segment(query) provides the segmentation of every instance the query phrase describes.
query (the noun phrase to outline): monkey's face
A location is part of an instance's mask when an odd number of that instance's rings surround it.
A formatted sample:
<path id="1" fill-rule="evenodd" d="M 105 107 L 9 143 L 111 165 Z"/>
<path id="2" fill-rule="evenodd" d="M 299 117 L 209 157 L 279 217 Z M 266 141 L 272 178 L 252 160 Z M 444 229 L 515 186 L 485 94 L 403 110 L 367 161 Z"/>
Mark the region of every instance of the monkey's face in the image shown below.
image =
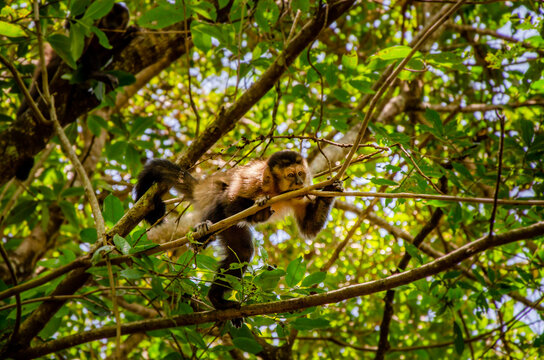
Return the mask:
<path id="1" fill-rule="evenodd" d="M 307 184 L 308 172 L 307 168 L 302 164 L 294 164 L 284 167 L 276 166 L 271 169 L 271 171 L 276 182 L 276 186 L 279 193 L 283 193 L 285 192 L 299 189 L 303 187 Z"/>

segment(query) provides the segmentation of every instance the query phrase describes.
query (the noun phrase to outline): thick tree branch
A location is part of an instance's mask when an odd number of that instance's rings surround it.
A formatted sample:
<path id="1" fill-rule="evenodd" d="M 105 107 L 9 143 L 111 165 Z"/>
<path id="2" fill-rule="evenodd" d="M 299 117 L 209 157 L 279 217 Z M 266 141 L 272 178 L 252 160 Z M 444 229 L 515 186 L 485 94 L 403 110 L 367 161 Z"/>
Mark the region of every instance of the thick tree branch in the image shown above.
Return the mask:
<path id="1" fill-rule="evenodd" d="M 412 235 L 400 228 L 394 226 L 371 211 L 367 216 L 367 217 L 370 222 L 384 229 L 396 237 L 401 238 L 408 242 L 412 242 L 414 238 Z M 544 311 L 544 307 L 536 301 L 532 301 L 521 295 L 517 292 L 509 292 L 508 296 L 521 303 L 538 311 Z M 420 244 L 420 250 L 426 254 L 436 259 L 437 259 L 445 255 L 445 254 L 424 243 Z M 335 207 L 346 211 L 350 211 L 358 214 L 362 211 L 360 209 L 350 204 L 343 202 L 336 202 Z M 464 276 L 472 280 L 477 281 L 477 279 L 473 274 L 472 270 L 458 263 L 455 267 L 463 272 Z M 490 280 L 484 275 L 483 276 L 488 285 L 492 285 Z"/>
<path id="2" fill-rule="evenodd" d="M 454 251 L 420 267 L 385 278 L 351 286 L 319 294 L 281 301 L 244 306 L 240 309 L 232 309 L 220 311 L 210 311 L 176 316 L 166 319 L 158 319 L 138 321 L 122 325 L 122 331 L 124 335 L 140 332 L 166 328 L 228 320 L 233 318 L 286 312 L 343 301 L 352 298 L 372 294 L 405 285 L 426 277 L 438 274 L 475 255 L 492 248 L 518 241 L 544 236 L 544 221 L 529 226 L 493 236 L 493 239 L 486 236 L 465 245 Z M 116 326 L 107 326 L 102 328 L 80 333 L 12 353 L 12 357 L 29 359 L 48 354 L 95 340 L 114 337 L 116 332 Z"/>

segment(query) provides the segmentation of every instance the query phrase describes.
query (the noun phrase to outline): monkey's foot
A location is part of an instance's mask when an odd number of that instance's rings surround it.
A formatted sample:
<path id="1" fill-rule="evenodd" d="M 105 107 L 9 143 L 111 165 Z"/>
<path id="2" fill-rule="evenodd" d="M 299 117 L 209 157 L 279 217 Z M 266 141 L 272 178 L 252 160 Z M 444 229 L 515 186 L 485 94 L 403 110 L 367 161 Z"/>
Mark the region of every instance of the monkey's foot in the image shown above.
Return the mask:
<path id="1" fill-rule="evenodd" d="M 215 240 L 215 235 L 211 234 L 212 235 L 206 235 L 210 228 L 213 224 L 210 220 L 206 220 L 206 221 L 199 223 L 195 225 L 195 232 L 194 230 L 195 241 L 191 242 L 190 246 L 193 251 L 198 252 L 206 248 L 208 244 Z"/>
<path id="2" fill-rule="evenodd" d="M 195 232 L 194 232 L 197 238 L 202 238 L 209 230 L 209 229 L 213 224 L 210 220 L 206 220 L 206 221 L 199 223 L 195 225 Z"/>
<path id="3" fill-rule="evenodd" d="M 235 319 L 231 319 L 231 321 L 232 325 L 236 328 L 241 328 L 243 324 L 244 321 L 243 318 L 233 318 Z"/>

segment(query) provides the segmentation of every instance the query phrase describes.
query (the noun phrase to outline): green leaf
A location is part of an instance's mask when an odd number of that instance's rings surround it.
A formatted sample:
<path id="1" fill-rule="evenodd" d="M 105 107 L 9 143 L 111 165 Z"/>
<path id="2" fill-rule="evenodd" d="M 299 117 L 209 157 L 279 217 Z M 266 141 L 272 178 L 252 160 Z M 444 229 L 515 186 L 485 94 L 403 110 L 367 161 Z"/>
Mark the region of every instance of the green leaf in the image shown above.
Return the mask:
<path id="1" fill-rule="evenodd" d="M 249 353 L 256 354 L 262 351 L 262 347 L 256 340 L 252 338 L 242 337 L 239 337 L 232 339 L 232 341 L 235 347 L 239 349 Z"/>
<path id="2" fill-rule="evenodd" d="M 440 116 L 437 111 L 427 108 L 425 111 L 425 118 L 432 124 L 435 131 L 434 133 L 440 135 L 439 138 L 443 137 L 444 135 L 444 131 L 442 122 L 440 118 Z"/>
<path id="3" fill-rule="evenodd" d="M 229 44 L 229 37 L 227 31 L 227 25 L 217 25 L 200 22 L 198 25 L 198 31 L 208 35 L 216 39 L 225 46 Z M 256 47 L 257 49 L 261 47 Z"/>
<path id="4" fill-rule="evenodd" d="M 544 347 L 544 333 L 542 333 L 534 340 L 533 347 Z"/>
<path id="5" fill-rule="evenodd" d="M 333 90 L 332 95 L 341 102 L 346 103 L 350 102 L 351 101 L 349 92 L 346 91 L 346 90 L 339 88 L 337 88 Z"/>
<path id="6" fill-rule="evenodd" d="M 305 278 L 304 279 L 301 284 L 302 287 L 310 287 L 316 284 L 318 284 L 324 281 L 327 275 L 327 273 L 323 272 L 316 272 L 312 274 L 311 274 Z"/>
<path id="7" fill-rule="evenodd" d="M 266 270 L 260 274 L 255 277 L 254 282 L 259 287 L 264 291 L 271 291 L 276 288 L 277 285 L 281 278 L 285 275 L 285 271 L 279 269 L 275 269 L 270 271 Z"/>
<path id="8" fill-rule="evenodd" d="M 442 52 L 440 53 L 428 54 L 425 58 L 429 64 L 439 68 L 454 69 L 462 72 L 467 70 L 466 66 L 462 62 L 462 58 L 455 54 L 450 52 Z"/>
<path id="9" fill-rule="evenodd" d="M 132 136 L 137 137 L 143 135 L 146 130 L 150 128 L 152 128 L 156 121 L 157 121 L 155 117 L 143 117 L 139 116 L 134 119 L 130 132 Z"/>
<path id="10" fill-rule="evenodd" d="M 487 286 L 487 282 L 484 277 L 480 274 L 479 270 L 475 268 L 473 268 L 472 271 L 473 274 L 480 283 L 481 285 L 486 286 Z"/>
<path id="11" fill-rule="evenodd" d="M 265 31 L 270 31 L 270 26 L 275 24 L 279 16 L 279 9 L 277 5 L 274 1 L 270 0 L 260 0 L 258 3 L 255 14 L 255 20 L 260 28 Z"/>
<path id="12" fill-rule="evenodd" d="M 154 277 L 151 281 L 151 285 L 154 293 L 159 297 L 161 298 L 165 298 L 168 297 L 168 294 L 164 291 L 161 279 Z"/>
<path id="13" fill-rule="evenodd" d="M 521 133 L 521 136 L 525 144 L 525 145 L 530 146 L 533 140 L 534 132 L 534 128 L 535 124 L 528 120 L 522 119 L 520 120 L 519 121 L 519 129 Z"/>
<path id="14" fill-rule="evenodd" d="M 35 214 L 38 202 L 33 200 L 21 200 L 10 213 L 8 218 L 6 221 L 6 225 L 17 224 L 29 219 L 29 214 Z"/>
<path id="15" fill-rule="evenodd" d="M 121 163 L 124 163 L 124 156 L 126 152 L 126 148 L 128 144 L 125 140 L 120 140 L 108 145 L 106 151 L 108 158 L 115 160 Z"/>
<path id="16" fill-rule="evenodd" d="M 137 280 L 143 277 L 144 273 L 137 269 L 128 268 L 121 271 L 120 272 L 121 276 L 125 277 L 126 279 L 133 280 Z"/>
<path id="17" fill-rule="evenodd" d="M 9 37 L 26 37 L 27 35 L 26 33 L 21 26 L 2 21 L 0 21 L 0 35 L 6 36 Z"/>
<path id="18" fill-rule="evenodd" d="M 464 342 L 462 330 L 456 321 L 455 320 L 453 325 L 454 335 L 454 343 L 455 349 L 458 355 L 462 354 L 464 350 Z"/>
<path id="19" fill-rule="evenodd" d="M 302 13 L 308 13 L 310 10 L 310 1 L 308 0 L 292 0 L 291 3 L 291 8 L 296 12 L 297 10 L 301 10 Z"/>
<path id="20" fill-rule="evenodd" d="M 417 247 L 410 243 L 407 243 L 405 247 L 406 251 L 411 257 L 416 259 L 420 264 L 423 264 L 423 260 L 419 251 Z"/>
<path id="21" fill-rule="evenodd" d="M 83 14 L 86 8 L 89 4 L 91 0 L 75 0 L 71 3 L 70 10 L 70 14 L 72 18 L 76 17 L 79 15 Z"/>
<path id="22" fill-rule="evenodd" d="M 354 49 L 352 51 L 346 54 L 342 55 L 342 64 L 343 68 L 349 71 L 355 71 L 357 68 L 358 62 L 358 58 L 357 53 Z"/>
<path id="23" fill-rule="evenodd" d="M 103 125 L 105 122 L 102 118 L 96 115 L 92 114 L 87 117 L 87 126 L 94 136 L 99 136 L 101 132 L 101 129 L 104 128 Z M 107 129 L 107 124 L 106 122 L 106 128 L 104 129 Z"/>
<path id="24" fill-rule="evenodd" d="M 104 32 L 98 28 L 94 26 L 91 26 L 91 31 L 95 34 L 99 41 L 99 44 L 103 47 L 107 49 L 112 49 L 112 47 L 109 42 L 109 40 Z"/>
<path id="25" fill-rule="evenodd" d="M 198 254 L 196 256 L 196 262 L 199 268 L 201 267 L 206 269 L 215 271 L 217 267 L 217 260 L 214 258 L 206 255 Z"/>
<path id="26" fill-rule="evenodd" d="M 141 153 L 141 152 L 136 149 L 132 144 L 129 144 L 126 149 L 125 156 L 126 161 L 126 165 L 130 168 L 133 173 L 136 173 L 139 168 L 141 165 L 140 161 Z"/>
<path id="27" fill-rule="evenodd" d="M 114 225 L 124 214 L 124 210 L 122 202 L 118 198 L 111 194 L 106 197 L 104 201 L 104 208 L 103 212 L 104 220 Z"/>
<path id="28" fill-rule="evenodd" d="M 95 264 L 99 261 L 102 260 L 102 253 L 108 253 L 113 250 L 113 247 L 110 245 L 104 245 L 96 250 L 93 255 L 91 259 L 91 261 L 94 265 Z"/>
<path id="29" fill-rule="evenodd" d="M 194 45 L 200 50 L 206 53 L 211 49 L 212 45 L 211 37 L 205 30 L 208 26 L 208 25 L 194 21 L 190 25 L 192 37 Z"/>
<path id="30" fill-rule="evenodd" d="M 77 69 L 77 65 L 75 61 L 72 56 L 71 45 L 71 40 L 67 36 L 60 34 L 53 34 L 49 36 L 48 35 L 47 40 L 52 47 L 55 51 L 61 58 L 65 62 L 73 69 Z"/>
<path id="31" fill-rule="evenodd" d="M 131 249 L 131 245 L 122 237 L 117 234 L 115 234 L 113 240 L 114 243 L 116 247 L 121 253 L 125 255 L 129 254 Z"/>
<path id="32" fill-rule="evenodd" d="M 467 179 L 471 180 L 473 181 L 474 179 L 472 175 L 468 169 L 463 165 L 459 163 L 455 162 L 452 162 L 452 167 L 460 174 Z"/>
<path id="33" fill-rule="evenodd" d="M 375 184 L 378 185 L 383 186 L 381 185 L 390 186 L 398 186 L 398 183 L 392 180 L 380 178 L 374 178 L 370 179 L 370 181 Z"/>
<path id="34" fill-rule="evenodd" d="M 100 317 L 104 317 L 110 314 L 111 313 L 107 310 L 108 306 L 97 296 L 95 296 L 91 294 L 92 295 L 86 295 L 85 298 L 84 298 L 77 300 L 83 304 L 84 304 L 85 308 L 95 315 Z M 88 301 L 87 299 L 91 300 L 93 301 Z M 102 304 L 102 306 L 98 305 Z"/>
<path id="35" fill-rule="evenodd" d="M 301 281 L 304 276 L 306 270 L 306 266 L 303 262 L 303 258 L 300 257 L 290 262 L 287 268 L 286 275 L 285 279 L 288 286 L 293 287 L 297 285 Z"/>
<path id="36" fill-rule="evenodd" d="M 103 17 L 109 13 L 113 7 L 115 0 L 97 0 L 93 2 L 87 9 L 82 19 L 90 19 L 94 20 L 99 19 Z"/>
<path id="37" fill-rule="evenodd" d="M 74 187 L 66 189 L 61 192 L 61 196 L 62 198 L 74 196 L 83 196 L 85 193 L 83 187 L 79 186 L 78 187 Z"/>
<path id="38" fill-rule="evenodd" d="M 120 70 L 108 70 L 107 73 L 116 77 L 118 81 L 118 85 L 119 87 L 133 84 L 136 80 L 135 76 L 131 73 Z"/>
<path id="39" fill-rule="evenodd" d="M 70 51 L 72 59 L 76 61 L 80 58 L 83 52 L 85 45 L 85 36 L 83 26 L 78 23 L 74 23 L 70 28 L 69 38 L 70 40 Z"/>
<path id="40" fill-rule="evenodd" d="M 216 9 L 215 8 L 211 3 L 203 1 L 197 1 L 199 2 L 195 2 L 191 3 L 191 8 L 195 14 L 197 14 L 206 19 L 215 22 L 217 17 Z"/>
<path id="41" fill-rule="evenodd" d="M 161 4 L 161 5 L 142 14 L 142 16 L 138 20 L 138 24 L 143 27 L 150 29 L 160 29 L 174 24 L 185 20 L 186 16 L 190 17 L 192 13 L 188 7 L 184 12 L 183 7 L 177 7 L 171 4 Z"/>
<path id="42" fill-rule="evenodd" d="M 43 329 L 39 332 L 39 336 L 44 339 L 48 339 L 52 337 L 57 331 L 63 322 L 62 320 L 62 316 L 55 316 L 47 322 Z"/>
<path id="43" fill-rule="evenodd" d="M 330 327 L 330 324 L 328 320 L 320 318 L 312 319 L 304 317 L 300 317 L 298 318 L 297 318 L 293 321 L 291 323 L 294 328 L 298 330 L 310 330 Z"/>
<path id="44" fill-rule="evenodd" d="M 63 265 L 67 264 L 75 260 L 76 258 L 76 256 L 74 252 L 70 249 L 61 249 L 63 256 L 60 257 L 60 264 Z"/>
<path id="45" fill-rule="evenodd" d="M 394 46 L 379 51 L 379 52 L 375 54 L 375 56 L 381 59 L 386 60 L 393 60 L 406 58 L 408 55 L 412 50 L 410 47 L 406 46 Z"/>
<path id="46" fill-rule="evenodd" d="M 80 237 L 82 241 L 87 243 L 94 244 L 97 240 L 97 232 L 95 228 L 86 228 L 80 231 Z"/>
<path id="47" fill-rule="evenodd" d="M 60 201 L 59 203 L 59 207 L 60 207 L 64 215 L 73 226 L 78 227 L 79 225 L 74 205 L 73 203 L 66 201 Z"/>
<path id="48" fill-rule="evenodd" d="M 160 359 L 162 360 L 183 360 L 184 358 L 180 353 L 176 351 L 177 352 L 171 352 L 165 356 Z"/>

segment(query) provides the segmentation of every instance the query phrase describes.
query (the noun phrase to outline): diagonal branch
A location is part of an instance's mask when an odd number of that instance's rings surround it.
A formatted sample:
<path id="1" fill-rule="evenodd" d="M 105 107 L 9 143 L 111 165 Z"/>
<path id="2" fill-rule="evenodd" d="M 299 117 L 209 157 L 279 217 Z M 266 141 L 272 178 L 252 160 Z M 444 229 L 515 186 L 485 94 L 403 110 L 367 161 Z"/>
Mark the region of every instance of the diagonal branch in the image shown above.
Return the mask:
<path id="1" fill-rule="evenodd" d="M 329 9 L 325 18 L 325 11 L 321 11 L 303 27 L 297 36 L 292 39 L 285 49 L 258 81 L 253 84 L 233 105 L 220 115 L 218 119 L 201 134 L 182 157 L 177 162 L 183 166 L 187 167 L 196 162 L 219 138 L 232 129 L 239 119 L 270 90 L 286 69 L 296 58 L 318 35 L 324 24 L 328 25 L 333 22 L 344 13 L 350 9 L 355 0 L 341 1 L 328 3 Z M 44 303 L 28 316 L 21 326 L 19 341 L 19 348 L 25 348 L 64 304 L 63 301 Z M 129 233 L 141 220 L 149 202 L 156 190 L 156 185 L 139 200 L 107 234 L 107 238 L 117 234 L 123 236 Z M 71 272 L 57 287 L 51 295 L 70 295 L 79 289 L 91 277 L 84 267 Z"/>

